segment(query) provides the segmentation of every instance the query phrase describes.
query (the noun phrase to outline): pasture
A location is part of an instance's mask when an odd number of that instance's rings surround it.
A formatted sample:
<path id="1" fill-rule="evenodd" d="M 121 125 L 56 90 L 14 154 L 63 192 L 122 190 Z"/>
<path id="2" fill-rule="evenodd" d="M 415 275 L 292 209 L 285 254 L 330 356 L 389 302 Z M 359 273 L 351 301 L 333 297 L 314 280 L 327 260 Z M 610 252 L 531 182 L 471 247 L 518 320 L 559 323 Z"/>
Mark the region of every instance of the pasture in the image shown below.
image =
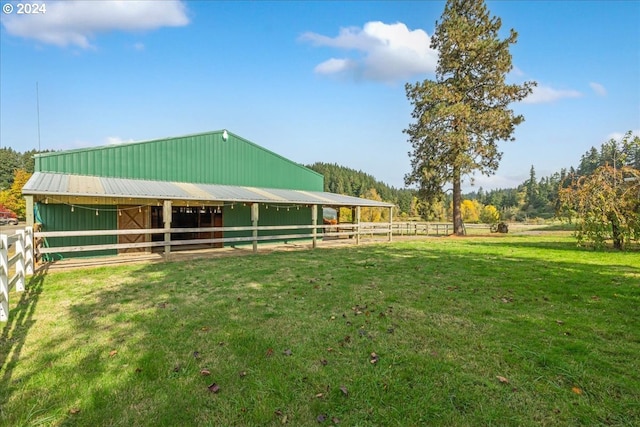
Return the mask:
<path id="1" fill-rule="evenodd" d="M 640 425 L 640 253 L 596 252 L 575 247 L 574 239 L 557 235 L 509 236 L 458 238 L 427 238 L 369 245 L 147 264 L 40 273 L 32 277 L 24 294 L 12 294 L 11 319 L 0 327 L 0 425 L 13 426 L 57 425 L 100 426 L 232 426 L 293 425 L 297 426 L 526 425 Z"/>

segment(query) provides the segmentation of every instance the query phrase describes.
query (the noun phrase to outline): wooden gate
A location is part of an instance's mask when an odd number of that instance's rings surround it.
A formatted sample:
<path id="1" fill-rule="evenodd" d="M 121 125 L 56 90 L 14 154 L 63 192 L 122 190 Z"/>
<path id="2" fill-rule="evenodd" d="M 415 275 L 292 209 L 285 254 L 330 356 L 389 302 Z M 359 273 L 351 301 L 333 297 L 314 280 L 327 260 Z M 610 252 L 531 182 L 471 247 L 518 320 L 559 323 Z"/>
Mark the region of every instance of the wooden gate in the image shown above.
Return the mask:
<path id="1" fill-rule="evenodd" d="M 147 207 L 120 205 L 118 208 L 118 229 L 144 229 L 148 228 L 149 220 L 149 212 Z M 118 243 L 140 243 L 149 241 L 149 235 L 141 234 L 134 234 L 130 235 L 122 235 L 118 236 Z M 150 248 L 129 248 L 125 249 L 120 249 L 118 253 L 136 253 L 148 251 Z"/>

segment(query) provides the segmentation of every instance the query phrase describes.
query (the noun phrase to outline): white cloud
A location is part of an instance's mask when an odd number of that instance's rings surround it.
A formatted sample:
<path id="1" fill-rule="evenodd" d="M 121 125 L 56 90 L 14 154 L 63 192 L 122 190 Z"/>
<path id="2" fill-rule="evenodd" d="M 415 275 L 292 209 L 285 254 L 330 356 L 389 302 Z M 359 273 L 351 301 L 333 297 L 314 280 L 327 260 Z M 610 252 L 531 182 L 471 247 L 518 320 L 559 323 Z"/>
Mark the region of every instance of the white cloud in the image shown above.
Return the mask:
<path id="1" fill-rule="evenodd" d="M 522 101 L 524 103 L 533 104 L 548 103 L 567 98 L 574 98 L 581 97 L 582 93 L 575 90 L 565 90 L 555 89 L 551 87 L 542 85 L 539 85 L 533 88 L 533 92 Z"/>
<path id="2" fill-rule="evenodd" d="M 107 145 L 121 144 L 134 142 L 133 139 L 128 139 L 126 140 L 116 136 L 115 137 L 111 136 L 108 136 L 105 141 Z"/>
<path id="3" fill-rule="evenodd" d="M 598 83 L 594 82 L 590 82 L 589 85 L 594 92 L 598 95 L 602 96 L 606 96 L 607 92 L 606 88 L 602 85 Z"/>
<path id="4" fill-rule="evenodd" d="M 619 142 L 626 134 L 626 132 L 613 132 L 607 136 L 605 140 L 608 141 L 612 139 Z M 640 137 L 640 129 L 634 129 L 636 130 L 631 130 L 631 136 L 632 138 L 636 137 Z"/>
<path id="5" fill-rule="evenodd" d="M 510 73 L 511 74 L 514 76 L 519 77 L 523 77 L 525 74 L 521 69 L 514 65 Z"/>
<path id="6" fill-rule="evenodd" d="M 112 31 L 132 31 L 151 30 L 167 26 L 183 26 L 188 24 L 189 20 L 187 16 L 185 4 L 179 0 L 147 1 L 132 0 L 54 1 L 50 0 L 46 4 L 46 13 L 28 16 L 28 18 L 14 14 L 4 16 L 2 22 L 8 34 L 25 38 L 34 39 L 46 44 L 51 44 L 63 47 L 74 45 L 85 49 L 92 47 L 90 41 L 96 34 Z"/>
<path id="7" fill-rule="evenodd" d="M 320 74 L 346 76 L 354 78 L 389 82 L 407 78 L 416 74 L 433 73 L 436 69 L 438 57 L 437 51 L 430 48 L 430 37 L 424 30 L 409 30 L 404 23 L 388 24 L 377 21 L 366 23 L 362 29 L 358 27 L 342 28 L 336 37 L 330 37 L 310 32 L 303 34 L 299 39 L 313 43 L 317 46 L 326 46 L 351 51 L 357 51 L 362 53 L 356 58 L 332 58 L 316 66 L 314 71 Z"/>
<path id="8" fill-rule="evenodd" d="M 322 74 L 331 74 L 345 72 L 351 69 L 353 69 L 358 66 L 354 61 L 346 59 L 340 59 L 332 58 L 316 66 L 314 69 L 317 73 Z"/>

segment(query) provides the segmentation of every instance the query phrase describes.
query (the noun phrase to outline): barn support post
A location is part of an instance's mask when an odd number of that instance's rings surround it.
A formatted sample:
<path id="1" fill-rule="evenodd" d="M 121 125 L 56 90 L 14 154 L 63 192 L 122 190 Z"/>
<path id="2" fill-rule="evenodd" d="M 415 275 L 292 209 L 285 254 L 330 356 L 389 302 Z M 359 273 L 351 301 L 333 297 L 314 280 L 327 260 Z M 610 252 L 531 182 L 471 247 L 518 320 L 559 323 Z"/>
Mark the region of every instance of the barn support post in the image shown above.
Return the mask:
<path id="1" fill-rule="evenodd" d="M 164 243 L 165 241 L 164 250 L 165 258 L 168 260 L 171 250 L 171 234 L 170 232 L 172 220 L 172 204 L 171 200 L 165 200 L 163 203 L 163 219 L 165 232 L 164 235 Z"/>
<path id="2" fill-rule="evenodd" d="M 26 208 L 26 222 L 27 226 L 33 226 L 34 224 L 34 197 L 31 195 L 27 195 L 25 196 L 24 196 L 26 204 L 25 206 Z"/>
<path id="3" fill-rule="evenodd" d="M 391 242 L 392 242 L 393 229 L 393 222 L 392 218 L 393 214 L 393 207 L 390 207 L 389 210 L 389 228 L 388 241 Z"/>
<path id="4" fill-rule="evenodd" d="M 314 250 L 317 246 L 317 221 L 318 205 L 313 204 L 315 205 L 312 205 L 311 213 L 312 217 L 312 247 Z"/>
<path id="5" fill-rule="evenodd" d="M 258 239 L 258 231 L 259 209 L 259 203 L 251 203 L 251 218 L 253 230 L 253 253 L 257 253 L 258 249 L 257 246 L 258 242 L 257 237 Z"/>
<path id="6" fill-rule="evenodd" d="M 360 220 L 361 210 L 360 206 L 356 206 L 355 211 L 355 219 L 354 217 L 355 222 L 356 230 L 355 228 L 356 241 L 356 245 L 360 245 Z"/>

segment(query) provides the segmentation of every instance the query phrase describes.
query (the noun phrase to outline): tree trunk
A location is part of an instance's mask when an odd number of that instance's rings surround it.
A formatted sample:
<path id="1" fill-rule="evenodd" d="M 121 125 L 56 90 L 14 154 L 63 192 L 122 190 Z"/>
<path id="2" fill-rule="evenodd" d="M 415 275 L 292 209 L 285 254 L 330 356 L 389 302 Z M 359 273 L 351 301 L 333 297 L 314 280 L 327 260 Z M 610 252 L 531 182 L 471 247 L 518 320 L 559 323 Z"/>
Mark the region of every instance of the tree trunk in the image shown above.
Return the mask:
<path id="1" fill-rule="evenodd" d="M 612 229 L 613 247 L 618 250 L 622 250 L 623 249 L 624 237 L 621 231 L 616 219 L 612 219 L 611 221 Z"/>
<path id="2" fill-rule="evenodd" d="M 453 168 L 453 222 L 454 234 L 459 236 L 464 235 L 463 225 L 461 211 L 462 194 L 461 193 L 461 176 L 459 167 L 455 166 Z"/>

